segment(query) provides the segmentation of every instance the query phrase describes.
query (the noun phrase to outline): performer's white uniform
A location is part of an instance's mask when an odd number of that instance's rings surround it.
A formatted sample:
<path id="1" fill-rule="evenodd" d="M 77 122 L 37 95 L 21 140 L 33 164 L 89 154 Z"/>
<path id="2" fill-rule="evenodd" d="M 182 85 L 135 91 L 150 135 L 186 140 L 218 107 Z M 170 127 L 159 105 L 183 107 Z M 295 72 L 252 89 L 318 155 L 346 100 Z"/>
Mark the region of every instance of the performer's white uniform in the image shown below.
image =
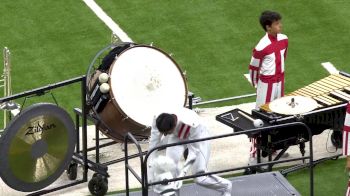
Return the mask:
<path id="1" fill-rule="evenodd" d="M 209 133 L 206 127 L 200 123 L 200 117 L 193 111 L 186 108 L 182 108 L 178 110 L 171 112 L 165 112 L 168 113 L 175 114 L 177 117 L 177 122 L 176 126 L 175 131 L 164 139 L 168 139 L 166 143 L 174 143 L 182 141 L 198 139 L 202 138 L 209 137 Z M 195 174 L 208 172 L 208 165 L 210 153 L 210 146 L 209 141 L 201 141 L 203 142 L 191 143 L 186 145 L 182 145 L 166 148 L 166 155 L 174 160 L 177 165 L 182 157 L 185 149 L 188 148 L 189 152 L 185 165 L 189 161 L 194 160 L 192 167 L 192 173 Z M 208 176 L 198 177 L 194 180 L 197 184 L 208 188 L 216 190 L 220 192 L 226 196 L 231 195 L 231 189 L 232 185 L 230 181 L 215 175 L 210 175 Z M 162 135 L 159 131 L 156 126 L 156 120 L 157 116 L 155 116 L 154 121 L 152 126 L 149 150 L 161 144 Z M 148 162 L 152 161 L 152 159 L 153 154 Z"/>
<path id="2" fill-rule="evenodd" d="M 348 157 L 346 158 L 349 159 L 350 153 L 350 133 L 349 135 L 350 129 L 350 102 L 349 102 L 346 107 L 346 113 L 343 130 L 343 155 Z M 350 181 L 349 179 L 347 191 L 345 195 L 348 196 L 350 196 Z"/>
<path id="3" fill-rule="evenodd" d="M 277 38 L 267 33 L 263 38 L 262 38 L 254 49 L 249 68 L 252 85 L 257 87 L 256 109 L 257 108 L 262 105 L 280 97 L 284 95 L 284 71 L 285 63 L 284 63 L 287 53 L 288 43 L 288 39 L 286 35 L 282 34 L 277 34 Z"/>
<path id="4" fill-rule="evenodd" d="M 288 43 L 288 39 L 286 35 L 282 34 L 277 34 L 277 37 L 275 37 L 267 33 L 266 33 L 264 37 L 260 40 L 256 47 L 254 48 L 253 53 L 249 67 L 250 76 L 251 80 L 253 86 L 257 88 L 256 109 L 259 109 L 260 106 L 264 104 L 272 101 L 283 96 L 284 96 L 284 77 L 285 63 L 284 63 L 287 53 Z M 251 142 L 250 155 L 250 162 L 256 162 L 256 138 L 250 138 Z"/>

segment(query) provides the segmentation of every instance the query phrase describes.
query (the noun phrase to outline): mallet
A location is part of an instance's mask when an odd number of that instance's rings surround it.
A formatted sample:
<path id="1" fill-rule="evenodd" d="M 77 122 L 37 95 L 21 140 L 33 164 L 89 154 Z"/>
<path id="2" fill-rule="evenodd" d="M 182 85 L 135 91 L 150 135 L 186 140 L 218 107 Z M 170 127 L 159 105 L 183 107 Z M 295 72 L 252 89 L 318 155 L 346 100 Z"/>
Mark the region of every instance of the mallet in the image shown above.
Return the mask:
<path id="1" fill-rule="evenodd" d="M 253 123 L 254 127 L 258 128 L 263 127 L 264 124 L 262 120 L 260 119 L 254 119 L 244 113 L 240 111 L 238 111 L 239 114 L 243 116 L 249 120 Z"/>

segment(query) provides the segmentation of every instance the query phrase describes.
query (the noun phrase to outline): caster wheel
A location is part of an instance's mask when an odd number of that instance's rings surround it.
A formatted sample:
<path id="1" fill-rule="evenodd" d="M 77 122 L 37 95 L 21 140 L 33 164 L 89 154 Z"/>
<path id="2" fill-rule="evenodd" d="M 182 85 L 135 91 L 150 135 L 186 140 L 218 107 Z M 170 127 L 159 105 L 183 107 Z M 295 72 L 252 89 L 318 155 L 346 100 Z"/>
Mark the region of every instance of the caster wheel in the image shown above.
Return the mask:
<path id="1" fill-rule="evenodd" d="M 337 156 L 331 159 L 332 160 L 338 160 L 339 156 Z"/>
<path id="2" fill-rule="evenodd" d="M 248 175 L 255 174 L 256 173 L 256 169 L 254 168 L 248 168 L 244 170 L 243 175 Z"/>
<path id="3" fill-rule="evenodd" d="M 342 148 L 342 132 L 338 131 L 333 131 L 331 135 L 331 141 L 334 147 L 338 148 Z"/>
<path id="4" fill-rule="evenodd" d="M 76 180 L 77 176 L 77 168 L 78 164 L 76 162 L 72 161 L 69 165 L 66 171 L 67 175 L 70 180 Z"/>
<path id="5" fill-rule="evenodd" d="M 108 184 L 108 178 L 103 176 L 104 175 L 102 175 L 98 173 L 94 173 L 92 177 L 93 178 L 98 176 L 102 176 L 103 180 Z"/>
<path id="6" fill-rule="evenodd" d="M 108 183 L 107 178 L 101 175 L 102 174 L 95 173 L 90 181 L 89 180 L 88 186 L 90 193 L 95 196 L 102 196 L 106 194 L 108 189 Z"/>

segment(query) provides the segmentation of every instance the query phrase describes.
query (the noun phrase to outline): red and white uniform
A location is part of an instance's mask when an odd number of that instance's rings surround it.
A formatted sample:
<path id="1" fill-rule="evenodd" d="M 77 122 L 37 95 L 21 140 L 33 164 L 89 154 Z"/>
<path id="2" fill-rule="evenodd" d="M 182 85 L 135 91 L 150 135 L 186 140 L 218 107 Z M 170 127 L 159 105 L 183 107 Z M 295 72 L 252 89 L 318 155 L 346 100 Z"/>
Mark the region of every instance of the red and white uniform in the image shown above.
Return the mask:
<path id="1" fill-rule="evenodd" d="M 346 156 L 350 156 L 350 134 L 349 136 L 350 128 L 350 102 L 349 102 L 346 107 L 346 113 L 343 130 L 343 155 Z M 345 195 L 348 196 L 350 196 L 350 181 L 349 179 L 347 191 Z"/>
<path id="2" fill-rule="evenodd" d="M 343 132 L 343 155 L 346 156 L 350 156 L 350 134 L 349 136 L 350 128 L 350 102 L 349 102 L 346 107 L 346 114 L 344 123 Z"/>
<path id="3" fill-rule="evenodd" d="M 264 104 L 272 101 L 284 95 L 284 74 L 285 64 L 284 62 L 286 58 L 288 45 L 288 37 L 283 34 L 277 34 L 277 38 L 267 33 L 263 38 L 262 38 L 254 49 L 253 53 L 249 67 L 250 76 L 253 86 L 258 88 L 257 89 L 256 108 Z"/>
<path id="4" fill-rule="evenodd" d="M 177 123 L 174 132 L 164 138 L 162 138 L 163 135 L 159 132 L 156 126 L 156 120 L 157 116 L 155 116 L 152 127 L 150 141 L 149 150 L 165 142 L 170 143 L 174 143 L 182 141 L 191 140 L 209 137 L 209 133 L 206 127 L 201 124 L 200 117 L 194 111 L 187 108 L 182 108 L 174 112 L 169 112 L 177 116 Z M 201 141 L 203 142 L 192 143 L 185 145 L 181 145 L 170 147 L 166 149 L 166 156 L 170 157 L 177 164 L 179 164 L 181 158 L 186 148 L 189 150 L 188 156 L 184 165 L 188 162 L 194 161 L 192 168 L 192 173 L 194 174 L 208 172 L 208 165 L 210 154 L 210 146 L 209 141 Z M 198 177 L 194 180 L 197 184 L 208 188 L 216 190 L 220 192 L 224 195 L 231 195 L 231 186 L 232 186 L 230 181 L 215 175 L 210 175 L 208 176 Z M 151 157 L 148 162 L 152 161 Z"/>

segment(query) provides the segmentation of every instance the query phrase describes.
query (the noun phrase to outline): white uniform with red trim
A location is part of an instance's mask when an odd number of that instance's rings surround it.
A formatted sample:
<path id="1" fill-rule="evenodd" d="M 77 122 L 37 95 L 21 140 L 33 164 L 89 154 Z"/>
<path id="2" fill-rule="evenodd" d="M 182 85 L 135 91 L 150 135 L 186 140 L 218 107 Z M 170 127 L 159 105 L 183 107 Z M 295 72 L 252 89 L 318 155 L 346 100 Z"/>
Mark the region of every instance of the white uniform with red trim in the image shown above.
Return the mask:
<path id="1" fill-rule="evenodd" d="M 267 33 L 263 38 L 262 38 L 254 49 L 253 53 L 249 67 L 250 75 L 253 86 L 257 87 L 256 108 L 264 104 L 272 101 L 284 95 L 284 70 L 285 64 L 284 62 L 287 54 L 288 42 L 288 37 L 283 34 L 277 34 L 277 38 Z"/>
<path id="2" fill-rule="evenodd" d="M 344 123 L 343 132 L 343 155 L 346 156 L 350 156 L 350 137 L 349 133 L 350 131 L 350 102 L 349 102 L 346 107 L 346 114 Z"/>
<path id="3" fill-rule="evenodd" d="M 349 136 L 350 128 L 350 102 L 349 102 L 346 107 L 346 113 L 343 130 L 343 155 L 346 156 L 350 156 L 350 134 Z M 350 181 L 349 179 L 347 191 L 345 195 L 348 196 L 350 196 Z"/>
<path id="4" fill-rule="evenodd" d="M 149 149 L 151 149 L 163 143 L 167 138 L 167 143 L 172 143 L 209 137 L 209 133 L 206 127 L 201 124 L 200 117 L 193 111 L 187 108 L 182 108 L 174 112 L 169 112 L 177 116 L 177 122 L 176 127 L 174 132 L 168 136 L 162 139 L 162 134 L 158 130 L 156 126 L 156 121 L 157 115 L 154 119 L 151 134 Z M 192 173 L 194 174 L 208 172 L 208 165 L 210 154 L 210 146 L 209 141 L 201 141 L 203 142 L 191 143 L 186 145 L 182 145 L 166 148 L 166 156 L 167 156 L 174 160 L 175 163 L 178 164 L 186 148 L 189 150 L 188 156 L 185 164 L 189 161 L 194 160 L 192 167 Z M 210 175 L 208 176 L 198 177 L 194 180 L 197 184 L 208 188 L 216 190 L 220 192 L 224 195 L 231 195 L 231 186 L 232 186 L 230 181 L 215 175 Z M 148 161 L 149 163 L 152 158 Z"/>
<path id="5" fill-rule="evenodd" d="M 250 76 L 253 86 L 257 88 L 256 109 L 257 109 L 262 105 L 270 102 L 280 97 L 284 96 L 284 70 L 285 64 L 284 62 L 287 54 L 288 42 L 288 37 L 283 34 L 277 34 L 277 37 L 275 37 L 267 33 L 266 33 L 264 37 L 260 40 L 256 47 L 254 48 L 253 53 L 249 67 Z M 250 154 L 250 158 L 249 163 L 256 163 L 256 138 L 250 138 L 251 143 Z"/>

